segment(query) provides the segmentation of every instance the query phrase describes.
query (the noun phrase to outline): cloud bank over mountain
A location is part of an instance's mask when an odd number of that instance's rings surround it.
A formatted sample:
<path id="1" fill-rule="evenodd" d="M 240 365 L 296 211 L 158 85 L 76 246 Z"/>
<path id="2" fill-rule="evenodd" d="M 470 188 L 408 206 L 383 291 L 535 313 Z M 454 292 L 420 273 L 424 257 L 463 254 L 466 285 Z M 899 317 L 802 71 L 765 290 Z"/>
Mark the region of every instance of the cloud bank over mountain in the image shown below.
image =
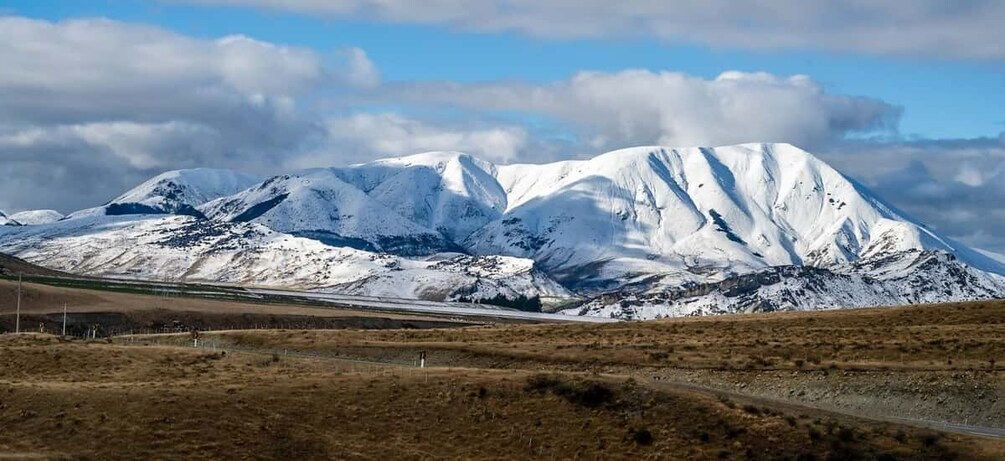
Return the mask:
<path id="1" fill-rule="evenodd" d="M 1000 138 L 906 142 L 896 138 L 902 107 L 880 99 L 837 91 L 808 76 L 729 71 L 710 78 L 669 70 L 582 71 L 551 82 L 505 81 L 407 81 L 383 79 L 380 67 L 362 48 L 347 47 L 328 53 L 235 35 L 203 39 L 156 27 L 101 19 L 80 19 L 54 22 L 8 16 L 0 21 L 0 89 L 0 208 L 10 211 L 51 208 L 66 212 L 110 200 L 119 192 L 165 170 L 196 167 L 229 168 L 263 176 L 305 168 L 364 162 L 378 158 L 434 150 L 463 150 L 498 163 L 534 163 L 591 156 L 607 150 L 634 145 L 720 145 L 747 142 L 789 142 L 820 151 L 827 160 L 951 236 L 979 246 L 1005 252 L 1000 223 L 1005 193 L 999 185 L 1004 148 Z M 394 21 L 400 4 L 327 3 L 287 5 L 325 14 L 361 14 Z M 460 11 L 447 3 L 428 8 L 428 21 L 438 23 L 440 7 Z M 445 21 L 456 27 L 481 30 L 462 16 Z M 534 34 L 531 24 L 522 25 L 514 16 L 509 27 Z M 951 211 L 935 214 L 929 207 L 933 200 Z M 993 57 L 995 50 L 978 52 Z"/>

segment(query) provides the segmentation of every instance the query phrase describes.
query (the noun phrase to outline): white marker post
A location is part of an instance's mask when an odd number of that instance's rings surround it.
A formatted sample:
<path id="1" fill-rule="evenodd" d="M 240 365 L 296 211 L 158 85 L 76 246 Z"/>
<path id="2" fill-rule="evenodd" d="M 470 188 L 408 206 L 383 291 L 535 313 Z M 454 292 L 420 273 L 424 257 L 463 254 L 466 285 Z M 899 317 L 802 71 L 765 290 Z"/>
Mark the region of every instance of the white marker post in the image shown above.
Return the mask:
<path id="1" fill-rule="evenodd" d="M 62 336 L 66 338 L 66 329 L 67 309 L 67 305 L 65 302 L 63 308 L 62 330 Z"/>
<path id="2" fill-rule="evenodd" d="M 425 351 L 421 351 L 420 354 L 420 368 L 425 368 L 426 354 L 426 352 Z"/>

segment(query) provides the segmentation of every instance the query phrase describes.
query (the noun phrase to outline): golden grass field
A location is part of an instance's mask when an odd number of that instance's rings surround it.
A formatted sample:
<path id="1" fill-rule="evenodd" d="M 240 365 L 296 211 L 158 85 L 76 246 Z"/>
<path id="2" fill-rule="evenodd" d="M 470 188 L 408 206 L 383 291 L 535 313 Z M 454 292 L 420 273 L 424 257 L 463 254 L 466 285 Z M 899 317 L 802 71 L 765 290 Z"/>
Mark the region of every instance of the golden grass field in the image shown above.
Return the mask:
<path id="1" fill-rule="evenodd" d="M 1005 452 L 1002 442 L 827 414 L 822 412 L 718 397 L 707 392 L 653 386 L 628 378 L 585 373 L 461 368 L 414 369 L 243 352 L 224 353 L 181 347 L 66 341 L 47 335 L 5 335 L 0 340 L 0 457 L 95 459 L 856 459 L 999 459 Z"/>
<path id="2" fill-rule="evenodd" d="M 402 330 L 324 330 L 301 332 L 226 332 L 215 336 L 228 342 L 305 350 L 347 351 L 364 356 L 380 356 L 403 350 L 410 354 L 421 349 L 443 354 L 451 364 L 503 367 L 510 361 L 524 368 L 531 362 L 542 366 L 594 371 L 672 367 L 676 368 L 734 370 L 910 370 L 933 371 L 1005 369 L 1005 300 L 968 303 L 954 303 L 913 307 L 860 309 L 805 313 L 781 313 L 689 318 L 657 321 L 606 324 L 492 325 L 460 329 Z"/>
<path id="3" fill-rule="evenodd" d="M 1005 302 L 988 302 L 808 313 L 784 313 L 610 324 L 480 325 L 442 329 L 267 330 L 204 332 L 200 341 L 211 349 L 193 349 L 188 334 L 120 337 L 88 342 L 38 334 L 0 337 L 0 458 L 148 459 L 1005 459 L 1005 441 L 938 431 L 868 416 L 909 407 L 927 418 L 953 418 L 946 407 L 997 426 L 1005 398 L 1001 371 L 1005 356 Z M 151 301 L 149 296 L 39 288 L 39 297 L 91 297 L 91 313 L 106 313 L 125 301 L 132 307 Z M 149 312 L 211 312 L 216 308 L 242 311 L 240 303 L 178 299 Z M 825 404 L 865 398 L 867 393 L 888 394 L 899 394 L 830 412 Z M 791 395 L 795 388 L 825 396 L 813 405 Z M 304 306 L 257 306 L 250 309 L 289 309 L 286 314 L 315 313 Z M 419 352 L 426 351 L 430 368 L 413 368 Z M 329 309 L 330 315 L 386 315 Z M 931 391 L 930 408 L 913 401 L 927 400 Z"/>

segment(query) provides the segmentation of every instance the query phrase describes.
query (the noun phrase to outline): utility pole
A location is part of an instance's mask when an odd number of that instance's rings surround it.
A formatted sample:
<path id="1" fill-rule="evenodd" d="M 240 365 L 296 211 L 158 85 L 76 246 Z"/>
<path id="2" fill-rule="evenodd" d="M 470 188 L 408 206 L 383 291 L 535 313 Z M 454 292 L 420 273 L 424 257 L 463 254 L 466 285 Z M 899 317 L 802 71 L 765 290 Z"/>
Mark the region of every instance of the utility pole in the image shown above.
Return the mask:
<path id="1" fill-rule="evenodd" d="M 66 327 L 67 309 L 67 305 L 68 304 L 64 303 L 63 310 L 62 334 L 63 337 L 66 337 Z"/>
<path id="2" fill-rule="evenodd" d="M 22 274 L 23 273 L 19 272 L 18 285 L 17 296 L 16 319 L 16 323 L 15 334 L 19 333 L 20 329 L 19 330 L 20 308 L 21 301 L 22 279 Z"/>

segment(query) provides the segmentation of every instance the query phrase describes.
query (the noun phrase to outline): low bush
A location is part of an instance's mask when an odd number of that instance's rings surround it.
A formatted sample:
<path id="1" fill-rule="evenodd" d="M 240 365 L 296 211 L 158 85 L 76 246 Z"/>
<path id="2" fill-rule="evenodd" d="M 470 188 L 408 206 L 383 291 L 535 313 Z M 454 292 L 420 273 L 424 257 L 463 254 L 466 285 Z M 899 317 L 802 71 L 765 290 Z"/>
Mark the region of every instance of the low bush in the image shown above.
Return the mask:
<path id="1" fill-rule="evenodd" d="M 534 375 L 528 379 L 525 390 L 542 393 L 550 392 L 565 399 L 571 403 L 581 406 L 592 408 L 601 406 L 612 402 L 615 396 L 614 391 L 604 383 L 593 381 L 586 381 L 569 383 L 555 376 L 547 375 Z"/>
<path id="2" fill-rule="evenodd" d="M 643 428 L 638 430 L 634 431 L 632 437 L 635 442 L 640 445 L 647 446 L 652 444 L 654 440 L 652 433 L 648 430 Z"/>

